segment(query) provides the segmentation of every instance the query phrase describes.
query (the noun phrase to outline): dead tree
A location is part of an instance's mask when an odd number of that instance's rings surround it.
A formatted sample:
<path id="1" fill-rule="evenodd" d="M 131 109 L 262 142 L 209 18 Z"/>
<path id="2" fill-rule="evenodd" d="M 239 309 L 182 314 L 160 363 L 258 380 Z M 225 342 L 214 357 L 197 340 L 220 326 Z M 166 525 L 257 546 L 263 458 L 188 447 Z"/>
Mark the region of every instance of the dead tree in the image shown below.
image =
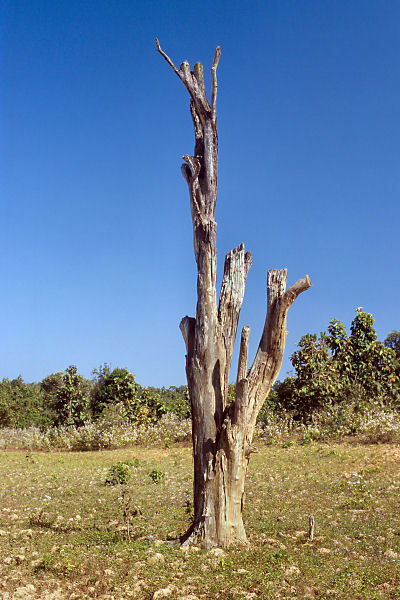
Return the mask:
<path id="1" fill-rule="evenodd" d="M 198 273 L 196 318 L 187 316 L 181 320 L 180 328 L 186 344 L 186 369 L 191 407 L 194 468 L 194 519 L 192 525 L 182 539 L 183 543 L 198 543 L 207 548 L 214 546 L 226 547 L 233 543 L 243 543 L 247 540 L 242 518 L 245 494 L 245 481 L 250 455 L 255 451 L 252 442 L 257 416 L 279 372 L 282 362 L 286 337 L 286 314 L 297 296 L 312 285 L 307 275 L 286 290 L 287 269 L 269 270 L 267 277 L 267 313 L 264 327 L 253 365 L 248 369 L 248 344 L 250 327 L 244 326 L 242 331 L 234 401 L 228 405 L 227 397 L 228 380 L 239 315 L 244 295 L 247 274 L 252 262 L 251 254 L 241 244 L 226 255 L 223 279 L 218 304 L 216 290 L 217 257 L 216 248 L 216 223 L 214 216 L 217 194 L 218 141 L 216 104 L 217 96 L 217 68 L 220 56 L 220 47 L 216 48 L 211 70 L 211 103 L 206 97 L 202 63 L 195 63 L 192 72 L 187 61 L 177 68 L 156 41 L 157 49 L 181 80 L 190 94 L 190 111 L 194 126 L 195 142 L 194 154 L 183 156 L 182 172 L 189 189 L 194 241 L 194 250 Z"/>

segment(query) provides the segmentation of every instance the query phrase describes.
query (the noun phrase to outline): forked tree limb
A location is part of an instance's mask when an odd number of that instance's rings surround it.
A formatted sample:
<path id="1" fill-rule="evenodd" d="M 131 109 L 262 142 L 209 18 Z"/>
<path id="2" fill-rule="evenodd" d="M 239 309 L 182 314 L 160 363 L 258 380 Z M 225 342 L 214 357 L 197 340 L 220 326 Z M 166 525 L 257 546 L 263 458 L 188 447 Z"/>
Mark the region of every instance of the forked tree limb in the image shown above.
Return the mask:
<path id="1" fill-rule="evenodd" d="M 248 374 L 249 384 L 249 414 L 251 414 L 251 421 L 255 423 L 256 418 L 274 381 L 278 374 L 282 363 L 287 333 L 286 326 L 286 319 L 289 308 L 300 293 L 308 289 L 311 285 L 310 278 L 306 276 L 296 282 L 286 291 L 287 269 L 269 270 L 267 278 L 267 312 L 264 327 L 256 355 Z"/>
<path id="2" fill-rule="evenodd" d="M 212 92 L 213 110 L 210 106 L 206 97 L 204 83 L 203 68 L 201 63 L 196 63 L 192 74 L 189 63 L 185 61 L 181 63 L 179 70 L 175 65 L 168 55 L 162 49 L 156 37 L 156 46 L 158 51 L 164 58 L 184 84 L 188 91 L 196 108 L 199 118 L 203 125 L 209 117 L 216 114 L 216 91 L 217 87 L 216 74 L 220 53 L 220 47 L 216 48 L 212 69 Z"/>
<path id="3" fill-rule="evenodd" d="M 221 288 L 218 311 L 218 320 L 225 352 L 224 378 L 226 385 L 228 381 L 232 355 L 236 335 L 239 316 L 244 297 L 246 281 L 248 272 L 252 263 L 251 252 L 244 252 L 244 245 L 240 244 L 239 246 L 228 253 L 225 258 L 224 273 Z"/>

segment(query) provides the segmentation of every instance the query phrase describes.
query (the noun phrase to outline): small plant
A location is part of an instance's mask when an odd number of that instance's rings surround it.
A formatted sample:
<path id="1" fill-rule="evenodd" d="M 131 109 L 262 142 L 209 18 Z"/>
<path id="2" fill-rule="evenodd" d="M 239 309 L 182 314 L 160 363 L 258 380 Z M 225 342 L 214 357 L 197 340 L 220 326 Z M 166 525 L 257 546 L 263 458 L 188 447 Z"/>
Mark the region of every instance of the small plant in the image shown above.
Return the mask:
<path id="1" fill-rule="evenodd" d="M 343 455 L 335 448 L 332 450 L 331 450 L 330 454 L 338 457 L 339 458 L 343 458 Z"/>
<path id="2" fill-rule="evenodd" d="M 185 503 L 185 512 L 188 516 L 190 522 L 193 522 L 194 518 L 194 511 L 193 502 L 189 499 L 187 499 Z"/>
<path id="3" fill-rule="evenodd" d="M 111 466 L 107 474 L 104 484 L 113 486 L 115 485 L 127 483 L 130 478 L 131 474 L 131 467 L 137 467 L 140 463 L 135 459 L 131 459 L 126 461 L 120 461 Z"/>
<path id="4" fill-rule="evenodd" d="M 310 433 L 304 433 L 301 440 L 300 444 L 303 446 L 311 444 L 312 440 L 312 437 Z"/>
<path id="5" fill-rule="evenodd" d="M 129 542 L 131 538 L 131 527 L 134 516 L 135 517 L 142 514 L 141 509 L 133 504 L 132 499 L 129 493 L 126 489 L 122 489 L 121 496 L 118 500 L 119 500 L 121 506 L 123 522 L 126 529 L 126 537 Z"/>
<path id="6" fill-rule="evenodd" d="M 165 477 L 165 473 L 159 470 L 155 469 L 149 472 L 148 471 L 148 475 L 152 480 L 153 482 L 157 484 L 163 481 Z"/>
<path id="7" fill-rule="evenodd" d="M 48 507 L 52 497 L 48 495 L 44 495 L 43 500 L 41 506 L 36 509 L 29 516 L 29 525 L 39 527 L 49 528 L 53 525 L 55 520 L 54 518 L 50 518 L 47 512 Z"/>
<path id="8" fill-rule="evenodd" d="M 287 448 L 292 447 L 296 445 L 296 441 L 294 440 L 286 440 L 282 445 L 283 448 Z"/>
<path id="9" fill-rule="evenodd" d="M 52 556 L 47 553 L 43 555 L 43 556 L 34 566 L 34 573 L 36 574 L 41 572 L 42 571 L 46 571 L 51 570 L 52 560 Z"/>

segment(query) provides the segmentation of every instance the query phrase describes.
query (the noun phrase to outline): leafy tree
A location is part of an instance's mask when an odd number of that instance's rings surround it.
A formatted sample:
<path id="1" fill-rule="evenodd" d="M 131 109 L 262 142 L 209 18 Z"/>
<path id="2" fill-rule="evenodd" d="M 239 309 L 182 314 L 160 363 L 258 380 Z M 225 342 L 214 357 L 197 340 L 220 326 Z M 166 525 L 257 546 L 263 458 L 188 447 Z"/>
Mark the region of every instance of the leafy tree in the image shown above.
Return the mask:
<path id="1" fill-rule="evenodd" d="M 93 417 L 98 417 L 104 409 L 107 404 L 108 406 L 108 400 L 104 396 L 102 391 L 106 381 L 111 373 L 111 368 L 107 362 L 92 370 L 93 379 L 90 384 L 90 409 Z"/>
<path id="2" fill-rule="evenodd" d="M 57 415 L 57 424 L 67 425 L 82 426 L 88 419 L 88 413 L 89 403 L 87 385 L 82 375 L 78 374 L 76 365 L 70 365 L 62 375 L 62 382 L 58 388 L 57 374 L 51 378 L 56 390 L 55 407 Z M 46 382 L 50 385 L 52 383 Z"/>
<path id="3" fill-rule="evenodd" d="M 328 399 L 333 399 L 337 393 L 338 375 L 336 368 L 336 361 L 332 359 L 330 352 L 329 339 L 325 333 L 321 333 L 319 337 L 315 334 L 307 334 L 303 336 L 298 344 L 299 350 L 292 354 L 291 361 L 296 371 L 297 376 L 294 388 L 293 401 L 303 420 L 307 420 L 308 417 L 312 417 L 314 411 L 319 409 L 326 404 Z"/>
<path id="4" fill-rule="evenodd" d="M 295 377 L 291 376 L 287 376 L 283 381 L 277 380 L 274 385 L 263 406 L 258 416 L 258 422 L 266 422 L 270 413 L 275 412 L 289 411 L 292 412 L 296 410 L 295 389 Z"/>
<path id="5" fill-rule="evenodd" d="M 139 395 L 139 412 L 138 410 L 137 420 L 141 422 L 157 422 L 167 411 L 166 405 L 160 392 L 154 388 L 141 388 Z"/>
<path id="6" fill-rule="evenodd" d="M 376 332 L 373 326 L 374 320 L 371 314 L 366 313 L 362 311 L 362 307 L 356 309 L 356 315 L 351 324 L 351 336 L 350 340 L 352 353 L 351 362 L 353 374 L 356 380 L 362 383 L 370 374 L 368 370 L 368 352 L 373 344 L 377 339 Z"/>
<path id="7" fill-rule="evenodd" d="M 147 392 L 153 396 L 159 396 L 161 404 L 158 410 L 159 413 L 162 406 L 162 412 L 172 413 L 182 419 L 190 416 L 190 404 L 188 390 L 186 384 L 181 386 L 172 386 L 168 388 L 162 387 L 163 388 L 148 387 Z"/>
<path id="8" fill-rule="evenodd" d="M 395 351 L 397 357 L 400 361 L 400 331 L 396 330 L 395 330 L 390 333 L 389 333 L 384 341 L 384 345 L 388 348 L 390 348 Z"/>
<path id="9" fill-rule="evenodd" d="M 294 381 L 291 401 L 286 398 L 285 407 L 294 410 L 296 416 L 305 420 L 312 418 L 313 412 L 331 404 L 344 401 L 357 395 L 364 400 L 377 400 L 383 402 L 399 402 L 400 393 L 399 378 L 399 362 L 393 349 L 387 347 L 378 340 L 373 326 L 374 320 L 371 314 L 366 313 L 359 307 L 351 324 L 350 335 L 348 335 L 343 324 L 335 318 L 330 321 L 327 333 L 323 332 L 319 336 L 307 334 L 301 338 L 298 349 L 291 357 L 291 361 L 296 371 L 296 377 Z"/>
<path id="10" fill-rule="evenodd" d="M 53 416 L 51 409 L 47 403 L 43 394 L 40 384 L 34 383 L 25 383 L 21 376 L 12 380 L 4 379 L 0 382 L 0 427 L 9 427 L 22 428 L 34 426 L 45 428 L 51 424 Z"/>
<path id="11" fill-rule="evenodd" d="M 103 365 L 105 366 L 94 373 L 97 375 L 96 388 L 92 400 L 92 412 L 95 417 L 99 416 L 103 412 L 106 407 L 119 406 L 125 419 L 131 422 L 137 422 L 144 423 L 157 421 L 167 410 L 165 399 L 165 394 L 160 390 L 156 388 L 142 388 L 135 380 L 134 375 L 125 368 L 116 368 L 110 373 L 108 365 Z"/>
<path id="12" fill-rule="evenodd" d="M 376 332 L 373 326 L 374 320 L 371 314 L 364 313 L 360 307 L 355 310 L 357 314 L 351 325 L 351 339 L 353 380 L 361 386 L 366 394 L 374 398 L 387 401 L 396 399 L 400 391 L 398 375 L 395 373 L 398 369 L 398 363 L 395 351 L 377 340 Z"/>

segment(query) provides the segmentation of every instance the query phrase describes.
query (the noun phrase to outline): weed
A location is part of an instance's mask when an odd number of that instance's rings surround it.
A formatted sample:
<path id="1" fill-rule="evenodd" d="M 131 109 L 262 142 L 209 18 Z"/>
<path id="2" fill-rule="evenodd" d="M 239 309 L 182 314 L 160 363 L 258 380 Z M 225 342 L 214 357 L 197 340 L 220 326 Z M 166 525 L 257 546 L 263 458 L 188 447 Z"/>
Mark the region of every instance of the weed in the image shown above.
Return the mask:
<path id="1" fill-rule="evenodd" d="M 44 495 L 40 506 L 32 511 L 29 515 L 28 520 L 29 525 L 32 526 L 46 528 L 51 528 L 55 522 L 55 518 L 50 518 L 47 511 L 52 497 L 48 495 Z M 29 511 L 32 510 L 28 508 Z"/>
<path id="2" fill-rule="evenodd" d="M 296 445 L 296 441 L 294 440 L 286 440 L 282 445 L 283 448 L 288 448 L 292 447 Z"/>
<path id="3" fill-rule="evenodd" d="M 122 511 L 122 515 L 123 521 L 125 528 L 127 540 L 130 541 L 131 537 L 131 527 L 134 516 L 135 517 L 142 514 L 141 509 L 133 504 L 132 499 L 128 491 L 124 487 L 121 493 L 121 497 L 118 498 L 121 506 Z"/>
<path id="4" fill-rule="evenodd" d="M 110 467 L 105 480 L 104 484 L 112 486 L 120 484 L 126 484 L 131 476 L 131 467 L 137 467 L 140 463 L 135 459 L 131 459 L 126 461 L 120 461 L 116 463 Z"/>
<path id="5" fill-rule="evenodd" d="M 151 478 L 153 482 L 157 484 L 163 481 L 165 477 L 165 473 L 160 470 L 154 469 L 146 474 Z"/>

